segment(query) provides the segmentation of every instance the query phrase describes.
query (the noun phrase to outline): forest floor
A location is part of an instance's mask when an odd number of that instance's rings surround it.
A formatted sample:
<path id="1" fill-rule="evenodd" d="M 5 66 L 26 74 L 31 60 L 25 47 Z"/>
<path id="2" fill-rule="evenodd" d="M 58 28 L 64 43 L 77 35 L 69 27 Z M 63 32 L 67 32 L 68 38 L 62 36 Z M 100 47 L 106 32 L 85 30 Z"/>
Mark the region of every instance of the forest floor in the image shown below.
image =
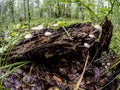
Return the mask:
<path id="1" fill-rule="evenodd" d="M 52 62 L 46 63 L 48 64 L 36 63 L 30 62 L 30 63 L 25 65 L 18 69 L 16 69 L 11 73 L 7 75 L 6 76 L 5 78 L 1 79 L 2 83 L 1 82 L 2 89 L 19 90 L 75 90 L 76 85 L 81 76 L 82 71 L 83 73 L 83 69 L 85 66 L 85 61 L 87 61 L 87 57 L 88 57 L 86 53 L 84 57 L 86 57 L 82 60 L 81 60 L 77 58 L 72 58 L 69 62 L 65 60 L 64 61 L 62 57 L 62 62 L 56 63 Z M 120 79 L 118 79 L 114 80 L 118 74 L 119 72 L 120 65 L 117 65 L 113 70 L 112 66 L 113 67 L 115 62 L 118 57 L 116 53 L 115 52 L 110 50 L 109 54 L 107 51 L 102 52 L 101 57 L 98 58 L 93 62 L 88 61 L 86 69 L 84 75 L 80 84 L 80 88 L 77 90 L 116 90 L 120 82 Z M 0 76 L 5 75 L 8 70 L 9 69 L 2 69 L 0 72 Z M 72 27 L 68 29 L 72 30 L 74 28 Z M 12 67 L 11 70 L 15 68 L 13 67 Z M 116 73 L 113 73 L 114 72 Z"/>
<path id="2" fill-rule="evenodd" d="M 11 90 L 73 90 L 81 74 L 82 70 L 84 66 L 84 63 L 80 63 L 82 62 L 80 60 L 76 61 L 67 63 L 63 63 L 60 65 L 48 65 L 46 66 L 42 64 L 30 64 L 26 65 L 19 69 L 18 69 L 11 74 L 7 75 L 7 77 L 3 80 L 2 87 L 3 89 L 7 88 Z M 116 90 L 117 86 L 120 82 L 117 80 L 113 81 L 115 82 L 110 82 L 115 78 L 115 74 L 112 74 L 111 71 L 104 73 L 105 71 L 109 69 L 110 64 L 112 64 L 111 61 L 112 63 L 114 58 L 115 60 L 116 55 L 105 54 L 107 53 L 105 52 L 104 52 L 102 57 L 100 58 L 98 58 L 102 60 L 102 62 L 98 62 L 98 63 L 102 63 L 104 64 L 100 66 L 93 64 L 92 64 L 88 67 L 87 68 L 85 72 L 84 77 L 80 85 L 81 89 L 79 90 L 101 90 L 99 89 L 106 90 Z M 4 75 L 7 70 L 3 70 L 0 75 Z M 106 60 L 106 56 L 108 57 L 107 62 Z M 105 60 L 103 60 L 104 58 Z"/>

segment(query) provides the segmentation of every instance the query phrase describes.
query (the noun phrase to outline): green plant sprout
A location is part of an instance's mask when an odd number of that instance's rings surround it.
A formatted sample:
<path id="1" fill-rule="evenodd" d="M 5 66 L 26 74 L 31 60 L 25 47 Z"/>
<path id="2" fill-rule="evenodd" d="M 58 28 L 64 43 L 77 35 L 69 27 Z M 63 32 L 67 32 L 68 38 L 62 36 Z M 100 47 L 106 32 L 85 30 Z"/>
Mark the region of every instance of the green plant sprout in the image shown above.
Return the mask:
<path id="1" fill-rule="evenodd" d="M 66 24 L 64 21 L 60 21 L 56 23 L 58 24 L 58 26 L 62 27 L 65 32 L 66 33 L 69 38 L 70 36 L 71 41 L 72 39 L 72 38 L 68 32 L 65 28 Z"/>

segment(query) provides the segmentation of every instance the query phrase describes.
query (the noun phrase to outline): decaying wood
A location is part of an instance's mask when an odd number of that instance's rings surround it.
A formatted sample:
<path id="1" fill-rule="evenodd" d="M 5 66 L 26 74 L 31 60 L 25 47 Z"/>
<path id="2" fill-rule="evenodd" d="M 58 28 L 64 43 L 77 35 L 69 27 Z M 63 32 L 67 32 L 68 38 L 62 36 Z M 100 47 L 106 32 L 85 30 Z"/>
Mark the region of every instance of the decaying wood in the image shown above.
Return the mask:
<path id="1" fill-rule="evenodd" d="M 95 42 L 95 43 L 91 49 L 90 50 L 91 54 L 90 52 L 90 57 L 91 61 L 95 61 L 94 60 L 101 57 L 101 53 L 104 51 L 108 51 L 107 52 L 109 51 L 109 47 L 112 36 L 113 29 L 113 25 L 110 20 L 109 21 L 107 17 L 106 17 L 102 25 L 101 24 L 102 28 L 102 31 L 100 36 L 100 40 L 97 42 Z"/>
<path id="2" fill-rule="evenodd" d="M 113 26 L 111 22 L 112 21 L 109 21 L 107 17 L 106 18 L 102 26 L 103 32 L 102 30 L 102 34 L 100 40 L 100 45 L 102 48 L 102 52 L 103 50 L 108 51 L 109 50 L 109 46 L 112 36 Z"/>
<path id="3" fill-rule="evenodd" d="M 57 30 L 53 30 L 48 28 L 46 29 L 44 29 L 38 32 L 36 32 L 30 33 L 34 36 L 32 38 L 28 39 L 25 38 L 15 45 L 11 51 L 9 56 L 10 56 L 9 62 L 11 63 L 12 62 L 24 60 L 28 60 L 38 62 L 50 62 L 55 61 L 53 62 L 64 61 L 68 61 L 77 59 L 82 60 L 87 53 L 89 51 L 94 54 L 96 54 L 93 52 L 96 52 L 96 43 L 98 40 L 100 32 L 94 28 L 90 22 L 86 23 L 75 24 L 65 27 L 65 28 L 72 38 L 72 39 L 68 36 L 66 34 L 63 28 L 62 27 Z M 101 47 L 103 48 L 101 50 L 105 49 L 109 49 L 108 48 L 112 34 L 112 26 L 111 22 L 106 19 L 106 20 L 103 26 L 102 27 L 103 29 L 99 44 L 99 46 L 97 49 Z M 48 32 L 52 33 L 52 35 L 46 36 L 45 33 Z M 90 34 L 94 35 L 96 37 L 90 37 Z M 91 54 L 91 58 L 95 56 Z M 89 46 L 86 46 L 87 45 Z M 48 60 L 49 59 L 51 60 Z"/>

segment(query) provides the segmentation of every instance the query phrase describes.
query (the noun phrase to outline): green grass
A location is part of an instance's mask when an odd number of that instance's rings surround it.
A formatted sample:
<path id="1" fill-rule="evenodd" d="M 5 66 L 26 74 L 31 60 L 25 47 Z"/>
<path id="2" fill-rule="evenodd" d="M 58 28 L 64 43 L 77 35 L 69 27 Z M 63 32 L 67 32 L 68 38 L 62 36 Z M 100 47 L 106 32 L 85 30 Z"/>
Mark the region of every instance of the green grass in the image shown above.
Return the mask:
<path id="1" fill-rule="evenodd" d="M 31 62 L 27 61 L 24 61 L 22 62 L 18 62 L 4 66 L 0 67 L 0 70 L 5 69 L 9 69 L 7 71 L 4 75 L 0 76 L 0 80 L 4 78 L 6 76 L 15 71 L 21 67 L 22 67 L 27 64 Z M 11 69 L 12 68 L 14 69 Z"/>
<path id="2" fill-rule="evenodd" d="M 120 54 L 120 29 L 118 30 L 114 30 L 113 32 L 113 36 L 111 40 L 110 48 L 114 50 L 119 56 Z"/>
<path id="3" fill-rule="evenodd" d="M 113 31 L 113 35 L 111 41 L 110 48 L 116 52 L 118 56 L 118 58 L 116 62 L 115 64 L 114 62 L 113 68 L 114 68 L 119 64 L 120 66 L 120 28 L 115 28 L 117 29 Z M 118 75 L 113 79 L 117 79 L 120 80 L 120 78 L 117 77 L 120 77 L 120 75 Z M 119 90 L 120 88 L 120 83 L 117 88 L 117 90 Z"/>

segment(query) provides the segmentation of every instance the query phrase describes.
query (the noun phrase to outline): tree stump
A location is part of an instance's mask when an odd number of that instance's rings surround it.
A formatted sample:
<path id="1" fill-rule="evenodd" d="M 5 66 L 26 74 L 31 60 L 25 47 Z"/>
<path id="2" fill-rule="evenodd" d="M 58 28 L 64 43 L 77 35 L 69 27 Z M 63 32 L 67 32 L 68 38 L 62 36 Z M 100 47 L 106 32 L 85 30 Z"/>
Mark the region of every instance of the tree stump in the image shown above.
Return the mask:
<path id="1" fill-rule="evenodd" d="M 92 53 L 90 55 L 91 60 L 93 58 L 97 50 L 98 50 L 99 53 L 95 56 L 99 55 L 100 56 L 103 50 L 107 51 L 109 46 L 112 35 L 113 26 L 111 22 L 106 18 L 106 19 L 103 25 L 102 26 L 102 34 L 100 34 L 101 32 L 94 27 L 90 22 L 86 23 L 83 23 L 75 24 L 65 27 L 65 28 L 70 35 L 70 37 L 68 36 L 62 27 L 57 30 L 53 30 L 48 28 L 42 30 L 38 32 L 34 32 L 30 34 L 32 34 L 32 37 L 28 39 L 25 38 L 18 43 L 14 46 L 9 54 L 10 58 L 9 61 L 10 63 L 18 61 L 27 60 L 33 61 L 36 62 L 45 62 L 49 61 L 51 62 L 54 61 L 55 62 L 63 61 L 59 59 L 63 58 L 67 61 L 69 61 L 75 59 L 81 59 L 81 60 L 87 55 L 87 51 L 88 52 Z M 47 32 L 51 33 L 51 35 L 47 36 L 44 34 Z M 48 60 L 49 59 L 50 59 L 53 61 Z M 71 36 L 72 38 L 72 39 L 70 38 Z M 99 39 L 100 37 L 100 41 Z M 99 36 L 100 35 L 102 36 Z M 59 60 L 56 60 L 57 59 Z"/>

